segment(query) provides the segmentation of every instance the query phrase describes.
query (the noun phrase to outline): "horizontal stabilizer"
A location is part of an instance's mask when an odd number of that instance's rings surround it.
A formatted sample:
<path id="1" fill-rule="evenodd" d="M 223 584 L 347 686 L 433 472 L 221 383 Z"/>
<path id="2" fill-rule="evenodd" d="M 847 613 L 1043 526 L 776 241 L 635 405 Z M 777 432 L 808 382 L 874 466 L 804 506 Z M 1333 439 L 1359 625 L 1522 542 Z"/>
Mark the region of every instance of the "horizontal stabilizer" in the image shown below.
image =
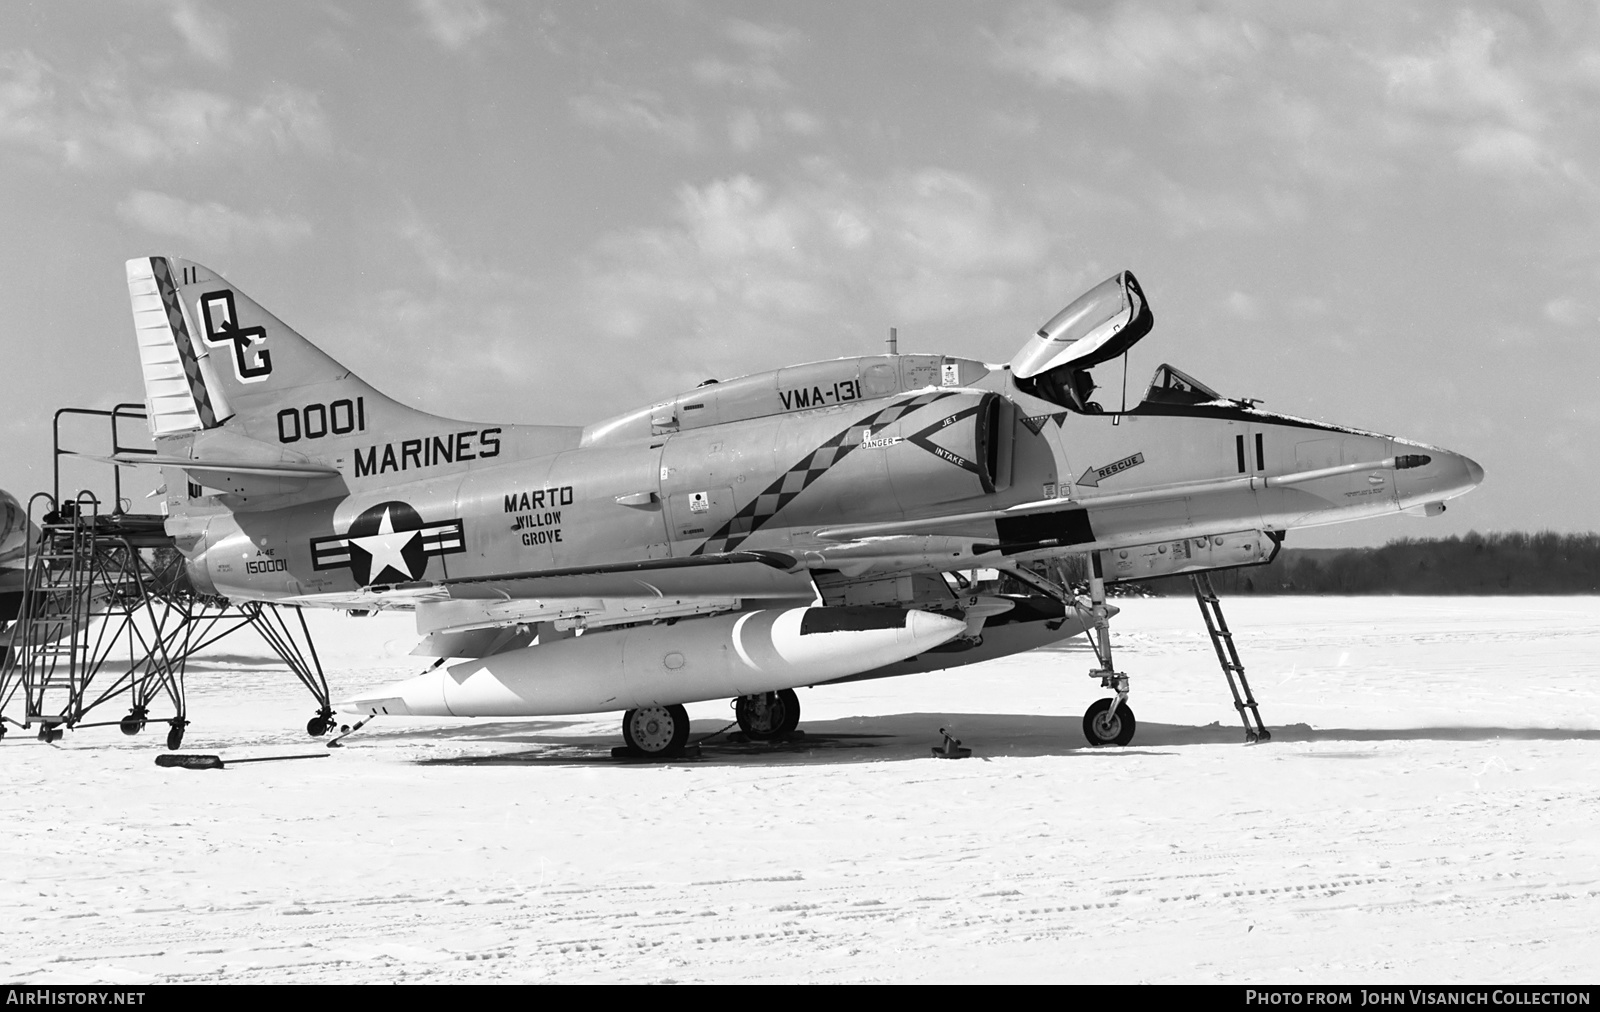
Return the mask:
<path id="1" fill-rule="evenodd" d="M 148 465 L 182 468 L 193 475 L 197 472 L 306 479 L 336 477 L 341 473 L 337 468 L 313 463 L 291 462 L 280 463 L 199 459 L 168 455 L 124 452 L 108 457 L 94 457 L 93 459 L 121 465 Z"/>
<path id="2" fill-rule="evenodd" d="M 93 459 L 124 466 L 146 465 L 179 468 L 185 471 L 190 481 L 203 487 L 237 495 L 257 496 L 299 491 L 312 481 L 341 477 L 341 472 L 335 467 L 304 461 L 277 461 L 203 457 L 197 458 L 176 455 L 133 451 L 107 456 L 85 455 Z"/>

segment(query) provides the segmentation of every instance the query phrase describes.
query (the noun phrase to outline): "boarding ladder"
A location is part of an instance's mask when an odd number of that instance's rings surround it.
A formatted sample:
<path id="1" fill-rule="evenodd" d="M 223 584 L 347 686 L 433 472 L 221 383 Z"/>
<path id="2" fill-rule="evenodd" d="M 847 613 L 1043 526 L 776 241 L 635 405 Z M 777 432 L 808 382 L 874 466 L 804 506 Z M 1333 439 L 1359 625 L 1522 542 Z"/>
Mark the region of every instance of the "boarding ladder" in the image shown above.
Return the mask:
<path id="1" fill-rule="evenodd" d="M 1272 736 L 1262 721 L 1257 704 L 1251 692 L 1240 657 L 1222 611 L 1220 600 L 1214 589 L 1208 572 L 1198 572 L 1190 575 L 1198 605 L 1204 618 L 1211 641 L 1233 697 L 1235 707 L 1243 724 L 1247 741 L 1251 743 L 1270 740 Z"/>

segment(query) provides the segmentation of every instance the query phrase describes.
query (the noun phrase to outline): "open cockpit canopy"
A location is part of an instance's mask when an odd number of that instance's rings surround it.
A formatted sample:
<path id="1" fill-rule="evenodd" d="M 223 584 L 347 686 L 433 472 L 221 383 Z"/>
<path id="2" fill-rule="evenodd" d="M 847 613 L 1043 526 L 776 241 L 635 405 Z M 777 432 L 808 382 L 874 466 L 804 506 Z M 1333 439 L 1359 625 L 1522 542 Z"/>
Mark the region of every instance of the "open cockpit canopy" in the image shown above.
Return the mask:
<path id="1" fill-rule="evenodd" d="M 1010 368 L 1018 389 L 1066 408 L 1085 413 L 1101 413 L 1101 406 L 1089 398 L 1097 387 L 1088 370 L 1123 354 L 1153 329 L 1153 316 L 1144 295 L 1132 272 L 1124 271 L 1090 289 L 1049 320 L 1013 358 Z M 1195 405 L 1224 400 L 1219 393 L 1170 365 L 1164 364 L 1155 371 L 1142 405 Z"/>
<path id="2" fill-rule="evenodd" d="M 1092 288 L 1050 319 L 1016 355 L 1011 362 L 1011 372 L 1017 379 L 1028 379 L 1062 367 L 1085 369 L 1121 355 L 1152 329 L 1153 317 L 1140 287 L 1131 272 L 1124 271 Z"/>

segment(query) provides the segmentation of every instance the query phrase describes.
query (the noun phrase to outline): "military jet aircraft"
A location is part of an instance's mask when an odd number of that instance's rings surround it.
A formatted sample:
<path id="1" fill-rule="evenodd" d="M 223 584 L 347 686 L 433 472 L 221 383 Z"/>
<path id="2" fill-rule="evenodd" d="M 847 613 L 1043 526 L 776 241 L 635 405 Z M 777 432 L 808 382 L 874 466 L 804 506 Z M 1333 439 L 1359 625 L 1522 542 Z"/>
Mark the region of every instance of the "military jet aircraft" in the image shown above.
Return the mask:
<path id="1" fill-rule="evenodd" d="M 131 259 L 127 271 L 155 454 L 123 459 L 166 469 L 166 524 L 199 591 L 237 599 L 348 609 L 411 608 L 432 670 L 344 704 L 351 712 L 472 717 L 623 711 L 623 739 L 638 754 L 674 754 L 689 735 L 684 703 L 731 697 L 742 729 L 758 739 L 792 731 L 800 716 L 796 687 L 967 665 L 1095 630 L 1103 697 L 1084 716 L 1090 742 L 1126 744 L 1135 729 L 1126 676 L 1111 664 L 1103 582 L 1267 562 L 1289 529 L 1404 511 L 1435 512 L 1482 481 L 1482 468 L 1464 456 L 1387 435 L 1265 412 L 1163 364 L 1137 406 L 1112 412 L 1093 402 L 1092 367 L 1119 357 L 1154 325 L 1144 292 L 1126 271 L 1093 288 L 1044 325 L 1006 365 L 935 354 L 870 355 L 797 365 L 701 386 L 585 427 L 453 421 L 407 407 L 380 393 L 203 265 L 173 257 Z M 1088 601 L 1040 573 L 1037 563 L 1076 554 L 1093 560 Z M 962 576 L 982 568 L 1011 576 L 1010 591 Z M 325 733 L 333 714 L 322 712 L 307 730 Z"/>

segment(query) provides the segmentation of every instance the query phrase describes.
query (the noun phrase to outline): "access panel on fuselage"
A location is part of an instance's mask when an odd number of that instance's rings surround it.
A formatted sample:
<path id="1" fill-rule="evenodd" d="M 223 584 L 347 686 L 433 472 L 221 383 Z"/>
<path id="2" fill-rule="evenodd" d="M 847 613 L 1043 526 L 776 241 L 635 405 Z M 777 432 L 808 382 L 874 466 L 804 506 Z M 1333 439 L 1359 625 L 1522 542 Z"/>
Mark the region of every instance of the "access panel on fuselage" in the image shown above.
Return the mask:
<path id="1" fill-rule="evenodd" d="M 674 555 L 713 553 L 741 548 L 782 548 L 788 545 L 788 528 L 817 512 L 853 507 L 870 509 L 869 492 L 883 493 L 888 472 L 859 476 L 859 467 L 843 470 L 836 467 L 850 453 L 841 451 L 845 430 L 890 402 L 884 399 L 772 417 L 746 420 L 670 436 L 662 453 L 660 493 L 667 503 Z"/>
<path id="2" fill-rule="evenodd" d="M 642 443 L 625 446 L 575 449 L 550 457 L 468 475 L 461 488 L 461 513 L 467 520 L 468 555 L 478 574 L 535 571 L 664 557 L 667 539 L 663 508 L 658 496 L 660 446 Z"/>

